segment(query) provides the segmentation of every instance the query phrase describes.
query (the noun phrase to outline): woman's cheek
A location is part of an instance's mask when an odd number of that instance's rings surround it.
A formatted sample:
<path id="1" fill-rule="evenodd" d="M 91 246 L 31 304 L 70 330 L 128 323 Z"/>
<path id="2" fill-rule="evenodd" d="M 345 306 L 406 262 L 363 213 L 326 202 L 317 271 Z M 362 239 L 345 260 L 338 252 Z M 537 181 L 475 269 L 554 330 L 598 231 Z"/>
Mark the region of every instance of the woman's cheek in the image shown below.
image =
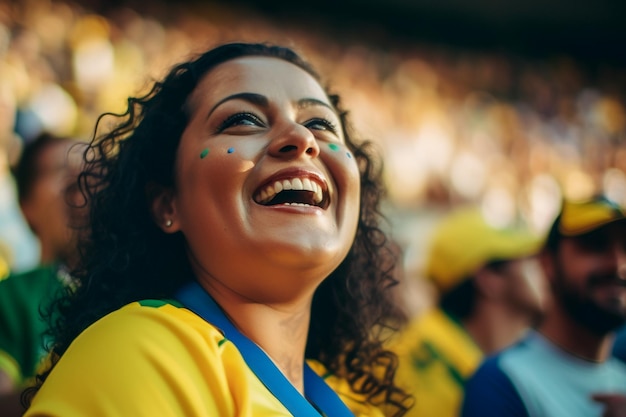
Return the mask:
<path id="1" fill-rule="evenodd" d="M 241 165 L 238 171 L 244 171 L 251 168 L 254 164 L 255 156 L 259 150 L 255 147 L 247 146 L 236 141 L 228 142 L 214 143 L 198 148 L 197 151 L 198 158 L 204 163 L 210 164 L 215 167 L 221 167 L 237 165 Z"/>
<path id="2" fill-rule="evenodd" d="M 331 143 L 322 144 L 320 151 L 328 161 L 328 163 L 334 171 L 340 172 L 344 172 L 348 181 L 354 179 L 358 185 L 360 175 L 356 161 L 352 153 L 345 144 Z"/>

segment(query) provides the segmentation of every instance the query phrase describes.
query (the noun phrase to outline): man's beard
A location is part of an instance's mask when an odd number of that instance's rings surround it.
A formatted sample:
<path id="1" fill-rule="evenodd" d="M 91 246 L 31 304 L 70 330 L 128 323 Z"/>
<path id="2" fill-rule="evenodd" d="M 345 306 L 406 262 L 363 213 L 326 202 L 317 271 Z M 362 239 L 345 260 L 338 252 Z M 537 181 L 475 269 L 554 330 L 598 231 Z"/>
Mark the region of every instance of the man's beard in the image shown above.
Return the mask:
<path id="1" fill-rule="evenodd" d="M 562 269 L 559 265 L 555 282 L 553 284 L 554 294 L 569 315 L 578 323 L 583 326 L 591 332 L 599 336 L 603 336 L 616 330 L 626 322 L 626 310 L 617 306 L 612 309 L 607 306 L 603 306 L 599 304 L 586 294 L 591 294 L 596 285 L 612 282 L 620 282 L 622 286 L 625 283 L 614 276 L 600 276 L 596 275 L 588 277 L 585 287 L 582 292 L 578 290 L 568 283 L 565 277 Z"/>

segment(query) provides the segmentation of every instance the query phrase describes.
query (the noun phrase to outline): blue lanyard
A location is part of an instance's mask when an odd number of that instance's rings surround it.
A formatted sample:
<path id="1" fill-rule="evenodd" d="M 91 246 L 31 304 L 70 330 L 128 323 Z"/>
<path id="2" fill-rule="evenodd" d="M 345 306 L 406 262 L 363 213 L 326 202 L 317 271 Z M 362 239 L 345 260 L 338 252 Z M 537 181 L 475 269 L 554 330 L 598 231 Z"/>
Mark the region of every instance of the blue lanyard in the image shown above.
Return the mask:
<path id="1" fill-rule="evenodd" d="M 210 295 L 195 281 L 186 285 L 178 291 L 175 298 L 187 308 L 218 328 L 223 332 L 226 338 L 235 344 L 249 367 L 266 387 L 287 409 L 292 415 L 300 417 L 320 417 L 320 413 L 311 403 L 315 405 L 326 417 L 354 417 L 354 415 L 346 406 L 334 391 L 304 362 L 304 384 L 305 394 L 309 401 L 301 395 L 274 364 L 272 360 L 253 342 L 244 335 L 233 325 Z"/>

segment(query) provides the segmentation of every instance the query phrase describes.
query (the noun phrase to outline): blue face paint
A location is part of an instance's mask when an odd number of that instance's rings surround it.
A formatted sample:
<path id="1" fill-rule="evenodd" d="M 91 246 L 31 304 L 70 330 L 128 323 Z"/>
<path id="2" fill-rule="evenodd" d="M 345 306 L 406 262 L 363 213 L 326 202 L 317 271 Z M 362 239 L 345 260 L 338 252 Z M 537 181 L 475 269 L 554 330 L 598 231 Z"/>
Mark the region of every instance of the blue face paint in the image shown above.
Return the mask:
<path id="1" fill-rule="evenodd" d="M 210 149 L 206 148 L 201 152 L 200 157 L 202 159 L 203 159 L 208 155 L 209 151 L 209 150 Z"/>
<path id="2" fill-rule="evenodd" d="M 335 152 L 339 150 L 340 148 L 337 144 L 331 143 L 327 145 L 329 146 L 329 147 L 332 151 L 336 151 Z"/>
<path id="3" fill-rule="evenodd" d="M 231 148 L 228 148 L 227 153 L 229 153 L 229 154 L 234 152 L 235 150 L 233 147 L 229 147 Z"/>
<path id="4" fill-rule="evenodd" d="M 346 152 L 347 157 L 351 159 L 352 157 L 351 153 L 350 152 Z"/>

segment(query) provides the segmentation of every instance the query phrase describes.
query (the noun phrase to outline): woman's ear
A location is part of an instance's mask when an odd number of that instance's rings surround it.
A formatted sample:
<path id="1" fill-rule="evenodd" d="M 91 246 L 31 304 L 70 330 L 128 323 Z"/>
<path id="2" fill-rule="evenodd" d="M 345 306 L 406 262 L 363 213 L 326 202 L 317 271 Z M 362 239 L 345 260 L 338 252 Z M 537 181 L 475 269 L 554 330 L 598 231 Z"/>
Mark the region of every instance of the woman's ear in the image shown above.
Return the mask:
<path id="1" fill-rule="evenodd" d="M 159 184 L 151 183 L 146 188 L 147 201 L 150 203 L 150 209 L 153 219 L 159 228 L 166 233 L 173 233 L 180 230 L 177 214 L 173 189 L 169 187 L 165 187 Z"/>

